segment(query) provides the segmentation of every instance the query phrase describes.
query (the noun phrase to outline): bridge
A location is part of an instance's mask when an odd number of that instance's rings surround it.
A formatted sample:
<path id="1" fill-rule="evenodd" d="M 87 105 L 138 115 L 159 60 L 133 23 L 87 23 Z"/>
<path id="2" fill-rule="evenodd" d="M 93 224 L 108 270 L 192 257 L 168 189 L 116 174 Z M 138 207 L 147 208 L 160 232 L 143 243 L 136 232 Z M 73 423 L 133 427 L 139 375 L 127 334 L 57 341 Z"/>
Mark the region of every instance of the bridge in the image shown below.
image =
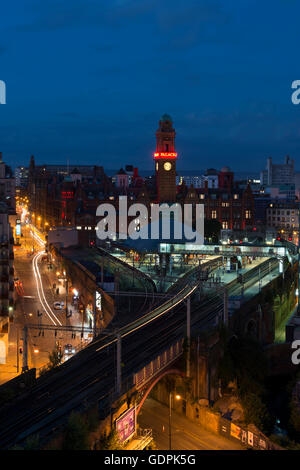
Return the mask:
<path id="1" fill-rule="evenodd" d="M 83 412 L 92 407 L 97 407 L 99 416 L 103 419 L 113 414 L 117 401 L 123 396 L 144 389 L 168 370 L 174 371 L 173 364 L 182 356 L 184 339 L 221 321 L 226 323 L 228 319 L 227 298 L 240 291 L 242 284 L 244 291 L 257 285 L 262 278 L 272 275 L 278 275 L 278 257 L 273 255 L 241 275 L 241 279 L 236 276 L 224 286 L 222 282 L 216 281 L 213 275 L 219 264 L 219 257 L 202 266 L 195 266 L 182 277 L 165 298 L 160 298 L 160 303 L 144 312 L 132 321 L 120 322 L 121 327 L 109 326 L 90 344 L 62 365 L 37 380 L 34 387 L 12 402 L 0 407 L 0 448 L 7 448 L 15 444 L 22 444 L 31 434 L 39 434 L 41 443 L 46 442 L 62 429 L 71 411 Z M 189 354 L 187 354 L 187 365 L 186 372 L 189 376 Z M 119 310 L 117 317 L 122 316 Z M 132 272 L 132 266 L 128 272 Z"/>

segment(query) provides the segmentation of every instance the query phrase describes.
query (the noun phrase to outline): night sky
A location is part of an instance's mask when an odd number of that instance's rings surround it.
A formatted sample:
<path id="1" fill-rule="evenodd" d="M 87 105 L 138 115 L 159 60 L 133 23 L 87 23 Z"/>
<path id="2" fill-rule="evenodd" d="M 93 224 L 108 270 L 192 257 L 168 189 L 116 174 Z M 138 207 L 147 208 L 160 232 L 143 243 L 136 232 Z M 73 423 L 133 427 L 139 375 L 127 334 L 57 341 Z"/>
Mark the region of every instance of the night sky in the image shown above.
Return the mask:
<path id="1" fill-rule="evenodd" d="M 5 161 L 13 166 L 28 163 L 30 155 L 34 154 L 38 163 L 86 163 L 102 165 L 107 169 L 118 168 L 131 163 L 145 170 L 153 169 L 152 153 L 155 149 L 155 133 L 160 115 L 167 113 L 172 116 L 177 133 L 178 168 L 187 170 L 228 165 L 238 171 L 262 170 L 268 155 L 279 161 L 287 154 L 296 159 L 296 167 L 300 169 L 300 107 L 291 103 L 291 82 L 300 78 L 299 26 L 300 8 L 298 0 L 179 0 L 91 0 L 53 1 L 14 0 L 0 3 L 0 79 L 7 83 L 7 105 L 0 105 L 0 147 Z"/>

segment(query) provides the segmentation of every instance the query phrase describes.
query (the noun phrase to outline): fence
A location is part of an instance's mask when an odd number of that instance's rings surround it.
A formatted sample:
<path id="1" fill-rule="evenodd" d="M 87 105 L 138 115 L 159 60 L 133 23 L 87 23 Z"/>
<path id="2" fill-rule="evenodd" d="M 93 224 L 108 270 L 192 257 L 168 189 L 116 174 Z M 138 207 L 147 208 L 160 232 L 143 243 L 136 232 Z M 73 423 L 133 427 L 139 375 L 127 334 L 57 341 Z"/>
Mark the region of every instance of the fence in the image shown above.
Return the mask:
<path id="1" fill-rule="evenodd" d="M 239 441 L 243 445 L 244 445 L 248 448 L 252 448 L 255 450 L 282 450 L 281 447 L 269 440 L 265 435 L 258 431 L 251 431 L 240 426 L 220 416 L 219 423 L 219 433 L 225 437 L 234 441 Z"/>

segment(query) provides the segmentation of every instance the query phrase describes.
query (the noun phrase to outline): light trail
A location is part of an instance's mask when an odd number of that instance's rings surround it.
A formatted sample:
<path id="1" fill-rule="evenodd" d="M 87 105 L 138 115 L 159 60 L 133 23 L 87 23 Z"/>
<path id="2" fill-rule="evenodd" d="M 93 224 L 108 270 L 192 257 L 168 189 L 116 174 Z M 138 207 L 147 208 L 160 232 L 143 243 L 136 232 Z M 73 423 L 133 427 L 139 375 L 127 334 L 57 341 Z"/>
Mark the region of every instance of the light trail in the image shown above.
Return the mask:
<path id="1" fill-rule="evenodd" d="M 43 285 L 38 265 L 38 262 L 40 258 L 44 253 L 44 251 L 41 251 L 35 255 L 32 261 L 33 265 L 34 276 L 35 276 L 37 290 L 39 299 L 42 306 L 45 312 L 48 316 L 53 324 L 56 326 L 62 326 L 62 325 L 61 321 L 60 321 L 52 310 L 45 296 Z"/>
<path id="2" fill-rule="evenodd" d="M 30 226 L 30 233 L 34 239 L 38 241 L 38 242 L 41 246 L 42 247 L 44 248 L 45 244 L 45 240 L 43 240 L 41 236 L 38 233 L 35 228 L 31 225 Z"/>
<path id="3" fill-rule="evenodd" d="M 193 286 L 186 286 L 173 298 L 177 298 L 176 302 L 168 301 L 140 318 L 120 329 L 119 333 L 121 338 L 123 338 L 144 327 L 168 312 L 181 303 L 192 294 L 194 293 L 198 286 L 197 284 Z M 95 350 L 98 352 L 102 350 L 113 343 L 117 342 L 116 338 Z M 254 268 L 250 269 L 246 274 L 253 276 L 252 270 L 259 270 L 259 265 Z M 261 274 L 264 278 L 264 270 Z M 106 335 L 103 339 L 109 338 Z M 258 276 L 255 272 L 254 277 Z"/>
<path id="4" fill-rule="evenodd" d="M 197 289 L 198 285 L 196 285 L 191 288 L 181 297 L 180 297 L 178 301 L 168 306 L 166 304 L 170 302 L 168 302 L 164 305 L 158 307 L 152 312 L 150 312 L 143 317 L 122 328 L 120 331 L 120 337 L 123 338 L 144 327 L 168 312 L 174 308 L 192 294 Z M 118 341 L 114 339 L 97 349 L 96 348 L 96 352 L 98 352 L 110 345 Z M 186 289 L 181 289 L 183 290 L 178 293 L 180 294 Z M 162 311 L 157 313 L 156 312 L 161 309 L 162 307 Z M 125 330 L 129 327 L 132 327 L 127 331 Z M 139 323 L 142 319 L 142 323 L 140 325 Z M 106 336 L 104 339 L 108 337 Z"/>

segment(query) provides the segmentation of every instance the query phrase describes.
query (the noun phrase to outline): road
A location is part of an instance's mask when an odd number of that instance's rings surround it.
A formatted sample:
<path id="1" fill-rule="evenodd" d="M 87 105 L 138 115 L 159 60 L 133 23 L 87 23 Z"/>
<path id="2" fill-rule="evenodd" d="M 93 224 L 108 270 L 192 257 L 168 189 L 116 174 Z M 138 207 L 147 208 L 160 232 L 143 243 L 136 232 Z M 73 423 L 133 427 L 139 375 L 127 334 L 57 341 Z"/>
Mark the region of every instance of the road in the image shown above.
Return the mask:
<path id="1" fill-rule="evenodd" d="M 220 436 L 216 435 L 197 424 L 187 419 L 185 416 L 172 412 L 172 450 L 244 450 L 245 448 L 239 444 Z M 169 408 L 155 400 L 151 399 L 147 399 L 144 404 L 138 416 L 138 424 L 144 429 L 152 429 L 154 441 L 159 450 L 169 450 L 169 430 L 168 426 L 169 418 Z"/>
<path id="2" fill-rule="evenodd" d="M 23 343 L 23 326 L 34 323 L 41 329 L 28 329 L 28 362 L 29 368 L 41 368 L 49 362 L 49 355 L 58 344 L 62 345 L 69 344 L 79 347 L 81 340 L 78 335 L 74 340 L 71 333 L 57 330 L 56 336 L 54 331 L 43 331 L 42 325 L 62 326 L 66 324 L 70 325 L 70 318 L 67 323 L 64 310 L 58 311 L 53 309 L 53 301 L 65 299 L 65 289 L 60 286 L 60 296 L 54 295 L 51 285 L 51 275 L 47 271 L 47 263 L 41 261 L 44 251 L 44 241 L 41 234 L 33 227 L 27 227 L 21 240 L 21 246 L 14 247 L 14 254 L 15 278 L 19 279 L 22 287 L 17 289 L 16 296 L 16 309 L 14 317 L 14 322 L 10 324 L 8 335 L 8 352 L 6 364 L 0 364 L 0 384 L 10 380 L 21 372 L 23 356 L 19 351 Z M 81 319 L 75 312 L 71 319 L 72 324 L 81 325 Z M 36 250 L 33 255 L 29 255 L 32 249 Z M 37 316 L 38 310 L 42 316 Z"/>

